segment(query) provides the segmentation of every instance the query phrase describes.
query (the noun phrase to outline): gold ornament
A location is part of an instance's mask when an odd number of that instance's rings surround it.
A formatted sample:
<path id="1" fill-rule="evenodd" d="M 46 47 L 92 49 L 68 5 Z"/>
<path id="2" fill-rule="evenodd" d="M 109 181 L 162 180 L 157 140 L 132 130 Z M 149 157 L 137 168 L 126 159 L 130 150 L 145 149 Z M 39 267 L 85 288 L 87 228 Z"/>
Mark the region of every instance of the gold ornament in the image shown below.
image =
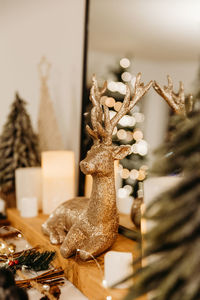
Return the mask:
<path id="1" fill-rule="evenodd" d="M 186 116 L 187 113 L 192 111 L 194 103 L 192 95 L 191 95 L 187 98 L 185 98 L 184 89 L 183 83 L 180 81 L 179 93 L 175 93 L 173 90 L 173 83 L 171 78 L 168 74 L 167 78 L 168 80 L 168 86 L 164 86 L 163 89 L 155 80 L 153 86 L 156 92 L 164 99 L 165 99 L 168 104 L 173 110 L 175 113 L 181 115 Z M 186 103 L 186 101 L 187 99 L 188 103 Z"/>
<path id="2" fill-rule="evenodd" d="M 7 243 L 2 241 L 1 243 L 0 241 L 0 254 L 4 255 L 4 254 L 8 255 L 6 254 L 14 253 L 16 249 L 16 245 L 12 244 L 13 243 L 7 244 Z"/>
<path id="3" fill-rule="evenodd" d="M 14 253 L 16 249 L 16 245 L 11 243 L 11 244 L 8 245 L 8 250 L 11 252 L 9 253 Z"/>
<path id="4" fill-rule="evenodd" d="M 4 242 L 0 242 L 0 254 L 4 254 L 2 255 L 7 254 L 8 254 L 8 250 L 6 244 Z"/>
<path id="5" fill-rule="evenodd" d="M 116 196 L 114 176 L 114 159 L 120 160 L 130 153 L 130 146 L 114 146 L 112 143 L 112 134 L 115 127 L 121 118 L 126 115 L 151 87 L 152 81 L 145 86 L 140 81 L 141 73 L 139 73 L 136 79 L 135 92 L 131 100 L 130 95 L 130 88 L 127 86 L 126 94 L 122 105 L 119 111 L 110 120 L 109 108 L 105 105 L 101 105 L 101 98 L 107 87 L 106 82 L 100 91 L 95 76 L 93 76 L 93 82 L 90 94 L 90 99 L 93 105 L 91 112 L 91 123 L 93 128 L 86 126 L 89 135 L 93 138 L 94 144 L 88 152 L 86 158 L 80 162 L 81 171 L 85 174 L 91 174 L 93 178 L 93 185 L 90 199 L 84 198 L 76 198 L 69 200 L 62 204 L 50 215 L 48 220 L 42 226 L 43 232 L 49 236 L 51 243 L 56 244 L 62 243 L 60 250 L 62 254 L 66 259 L 77 252 L 82 260 L 87 260 L 92 258 L 92 256 L 97 256 L 112 246 L 117 237 L 119 224 L 118 215 L 116 204 Z"/>

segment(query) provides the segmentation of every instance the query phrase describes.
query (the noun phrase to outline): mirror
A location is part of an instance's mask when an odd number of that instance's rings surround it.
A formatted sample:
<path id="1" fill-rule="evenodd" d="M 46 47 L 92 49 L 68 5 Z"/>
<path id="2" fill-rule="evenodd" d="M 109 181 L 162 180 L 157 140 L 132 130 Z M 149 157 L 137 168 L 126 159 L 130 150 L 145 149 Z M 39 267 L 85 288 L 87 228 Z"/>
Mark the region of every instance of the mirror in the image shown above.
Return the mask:
<path id="1" fill-rule="evenodd" d="M 101 85 L 105 79 L 109 82 L 120 82 L 134 84 L 135 77 L 138 72 L 142 72 L 142 80 L 146 83 L 151 80 L 155 80 L 162 85 L 167 84 L 166 74 L 170 74 L 174 84 L 174 89 L 177 90 L 179 85 L 179 80 L 183 81 L 185 89 L 185 94 L 195 92 L 195 83 L 197 76 L 199 64 L 200 46 L 200 2 L 195 0 L 191 1 L 187 0 L 180 1 L 148 0 L 126 0 L 122 1 L 112 0 L 90 0 L 89 11 L 88 43 L 87 64 L 87 92 L 91 84 L 91 77 L 94 72 Z M 135 138 L 127 142 L 130 144 L 142 142 L 139 151 L 142 154 L 140 167 L 139 164 L 140 159 L 136 159 L 139 153 L 136 148 L 132 160 L 126 161 L 125 165 L 122 169 L 129 169 L 122 174 L 126 180 L 132 184 L 136 177 L 139 182 L 143 180 L 144 172 L 140 172 L 141 165 L 145 169 L 147 164 L 149 167 L 154 159 L 153 152 L 163 141 L 166 134 L 168 123 L 169 108 L 162 98 L 151 89 L 138 105 L 132 115 L 135 119 L 135 123 L 133 127 L 125 125 L 130 133 L 135 134 Z M 128 68 L 119 65 L 122 58 L 128 58 L 130 63 Z M 83 135 L 82 153 L 86 153 L 88 139 Z M 116 92 L 112 95 L 112 87 L 109 91 L 108 96 L 116 99 Z M 126 72 L 128 77 L 125 81 L 119 76 Z M 89 104 L 89 99 L 87 104 L 84 108 L 86 113 L 85 115 L 87 120 L 87 108 Z M 119 100 L 124 96 L 122 90 L 122 94 L 117 93 Z M 121 142 L 124 142 L 123 130 L 121 132 Z M 143 141 L 147 142 L 148 146 L 148 153 L 146 153 L 146 145 Z M 123 125 L 117 130 L 120 137 L 119 131 Z M 114 106 L 110 109 L 115 111 Z M 120 140 L 116 135 L 116 139 Z M 130 173 L 132 178 L 130 181 Z"/>

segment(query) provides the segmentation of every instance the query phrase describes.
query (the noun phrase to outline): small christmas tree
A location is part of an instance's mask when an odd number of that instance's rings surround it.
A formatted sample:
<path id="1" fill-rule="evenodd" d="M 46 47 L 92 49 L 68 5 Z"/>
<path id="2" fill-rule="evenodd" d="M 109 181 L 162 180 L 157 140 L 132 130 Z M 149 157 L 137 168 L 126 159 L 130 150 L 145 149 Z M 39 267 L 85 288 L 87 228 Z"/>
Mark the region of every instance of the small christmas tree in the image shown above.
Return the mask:
<path id="1" fill-rule="evenodd" d="M 145 217 L 148 220 L 153 221 L 155 225 L 146 235 L 145 239 L 147 247 L 145 249 L 146 265 L 134 275 L 138 275 L 137 282 L 131 289 L 129 294 L 125 300 L 139 299 L 138 297 L 147 293 L 151 293 L 153 300 L 200 300 L 200 258 L 199 254 L 200 248 L 199 236 L 200 228 L 200 172 L 197 167 L 196 170 L 186 177 L 176 188 L 161 195 L 148 207 Z"/>
<path id="2" fill-rule="evenodd" d="M 49 89 L 47 82 L 48 82 L 51 65 L 50 64 L 45 57 L 42 57 L 38 67 L 41 84 L 40 91 L 40 101 L 38 119 L 38 132 L 40 151 L 57 150 L 64 150 L 64 145 L 62 139 L 54 110 L 53 104 L 50 96 Z"/>
<path id="3" fill-rule="evenodd" d="M 134 109 L 122 118 L 118 124 L 116 130 L 114 130 L 113 138 L 113 142 L 118 145 L 124 144 L 128 144 L 132 146 L 131 149 L 132 149 L 131 154 L 124 159 L 120 161 L 120 165 L 121 169 L 120 174 L 123 181 L 122 184 L 122 189 L 118 191 L 119 196 L 126 195 L 125 191 L 131 195 L 137 198 L 138 187 L 138 183 L 143 181 L 147 175 L 147 161 L 146 157 L 148 152 L 148 145 L 143 136 L 142 128 L 142 124 L 144 121 L 144 115 L 140 111 L 138 104 Z M 110 69 L 111 76 L 113 77 L 113 81 L 108 81 L 108 89 L 109 91 L 107 101 L 108 105 L 111 109 L 110 113 L 114 115 L 119 109 L 122 103 L 124 95 L 126 92 L 126 83 L 134 90 L 135 84 L 135 76 L 132 75 L 130 70 L 131 64 L 130 59 L 123 57 L 118 63 L 115 68 Z"/>
<path id="4" fill-rule="evenodd" d="M 16 98 L 11 107 L 11 111 L 3 128 L 2 136 L 1 134 L 0 139 L 0 184 L 1 192 L 6 193 L 13 192 L 15 187 L 15 169 L 21 167 L 31 167 L 40 165 L 40 155 L 38 147 L 38 140 L 36 135 L 33 131 L 30 118 L 25 108 L 26 102 L 20 98 L 18 94 L 16 94 Z"/>
<path id="5" fill-rule="evenodd" d="M 199 169 L 200 163 L 200 111 L 193 111 L 188 117 L 177 123 L 175 132 L 172 139 L 163 146 L 163 153 L 165 156 L 161 158 L 154 168 L 157 174 L 165 175 L 171 173 L 184 172 L 184 180 L 175 188 L 160 195 L 148 206 L 144 217 L 149 220 L 154 224 L 145 236 L 146 245 L 144 255 L 147 258 L 146 265 L 133 275 L 138 275 L 137 282 L 131 289 L 129 294 L 125 300 L 137 299 L 140 296 L 147 293 L 151 293 L 153 300 L 177 300 L 181 299 L 188 300 L 196 300 L 200 299 L 200 274 L 199 270 L 200 262 L 199 254 L 200 246 L 199 240 L 200 224 L 200 173 Z"/>
<path id="6" fill-rule="evenodd" d="M 131 112 L 124 116 L 113 131 L 113 143 L 119 145 L 130 144 L 132 150 L 130 155 L 129 155 L 124 159 L 120 161 L 119 170 L 121 179 L 117 187 L 117 195 L 121 198 L 129 198 L 137 197 L 137 193 L 140 188 L 140 182 L 143 182 L 147 175 L 147 163 L 148 143 L 143 139 L 142 124 L 144 121 L 144 116 L 140 111 L 139 105 L 135 105 Z M 110 68 L 109 73 L 112 80 L 108 80 L 108 90 L 105 96 L 102 97 L 102 104 L 104 103 L 109 107 L 111 119 L 121 107 L 126 91 L 126 83 L 133 91 L 135 87 L 136 77 L 130 73 L 130 67 L 131 63 L 129 59 L 125 57 L 119 60 L 114 68 Z M 85 129 L 83 129 L 82 135 L 81 158 L 82 160 L 91 146 L 92 140 L 86 133 Z M 83 107 L 87 109 L 83 112 L 84 124 L 83 128 L 85 128 L 86 124 L 90 124 L 89 112 L 91 109 L 91 103 L 89 100 L 89 87 L 88 89 L 85 98 Z M 79 175 L 81 179 L 80 183 L 84 182 L 81 171 Z M 81 188 L 81 194 L 83 188 Z"/>

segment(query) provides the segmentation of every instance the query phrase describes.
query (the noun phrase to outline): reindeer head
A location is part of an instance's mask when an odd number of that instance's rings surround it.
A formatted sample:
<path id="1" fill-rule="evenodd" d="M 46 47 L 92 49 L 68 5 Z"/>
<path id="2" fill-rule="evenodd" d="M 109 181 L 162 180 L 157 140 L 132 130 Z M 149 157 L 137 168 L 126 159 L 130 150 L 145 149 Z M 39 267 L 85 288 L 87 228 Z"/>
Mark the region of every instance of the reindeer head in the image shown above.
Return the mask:
<path id="1" fill-rule="evenodd" d="M 101 103 L 101 97 L 105 92 L 107 87 L 107 83 L 105 82 L 103 87 L 100 91 L 95 77 L 94 75 L 92 79 L 93 83 L 90 93 L 90 99 L 93 105 L 91 112 L 91 121 L 93 129 L 92 130 L 88 124 L 86 128 L 90 136 L 93 138 L 94 144 L 88 152 L 86 158 L 80 162 L 80 166 L 81 170 L 84 174 L 94 174 L 105 175 L 113 172 L 113 163 L 115 159 L 120 160 L 130 153 L 130 146 L 128 145 L 116 146 L 112 144 L 112 135 L 114 128 L 122 117 L 130 111 L 134 106 L 143 96 L 149 89 L 152 85 L 152 81 L 147 84 L 145 87 L 143 83 L 140 83 L 141 73 L 139 73 L 136 78 L 135 91 L 131 100 L 130 95 L 130 89 L 127 84 L 126 94 L 120 110 L 118 111 L 112 119 L 110 119 L 109 108 L 103 103 Z"/>

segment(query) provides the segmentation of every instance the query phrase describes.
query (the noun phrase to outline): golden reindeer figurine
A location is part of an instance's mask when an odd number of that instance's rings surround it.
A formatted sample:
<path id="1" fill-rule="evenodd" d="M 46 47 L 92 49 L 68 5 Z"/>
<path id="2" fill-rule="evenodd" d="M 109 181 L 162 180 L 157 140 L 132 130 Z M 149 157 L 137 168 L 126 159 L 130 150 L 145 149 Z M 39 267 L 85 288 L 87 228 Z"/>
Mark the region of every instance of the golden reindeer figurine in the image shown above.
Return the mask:
<path id="1" fill-rule="evenodd" d="M 110 119 L 109 109 L 106 105 L 101 103 L 101 98 L 106 90 L 106 82 L 100 91 L 95 76 L 93 76 L 93 82 L 90 94 L 90 99 L 93 105 L 91 112 L 91 123 L 93 128 L 86 127 L 89 134 L 93 139 L 94 144 L 88 152 L 86 158 L 80 162 L 81 171 L 85 174 L 91 174 L 93 178 L 93 184 L 91 196 L 89 199 L 81 197 L 69 200 L 62 204 L 50 215 L 48 220 L 42 226 L 43 232 L 49 236 L 52 244 L 62 244 L 60 250 L 63 257 L 67 258 L 74 254 L 78 251 L 79 255 L 82 260 L 88 260 L 93 256 L 97 256 L 109 248 L 113 244 L 117 237 L 119 224 L 116 203 L 116 196 L 114 176 L 114 160 L 122 159 L 130 153 L 130 146 L 114 146 L 112 143 L 112 133 L 119 120 L 132 109 L 135 105 L 151 87 L 152 82 L 149 82 L 145 87 L 143 83 L 140 83 L 141 73 L 137 75 L 134 94 L 131 100 L 130 95 L 130 90 L 128 86 L 124 100 L 120 109 L 112 119 Z"/>
<path id="2" fill-rule="evenodd" d="M 156 92 L 164 99 L 165 99 L 168 104 L 176 114 L 185 116 L 190 112 L 193 110 L 194 103 L 192 95 L 190 95 L 186 99 L 184 92 L 184 87 L 182 82 L 180 80 L 180 85 L 178 93 L 173 92 L 173 83 L 171 78 L 168 74 L 167 78 L 168 80 L 168 86 L 164 86 L 163 88 L 155 81 L 154 80 L 153 86 Z"/>

